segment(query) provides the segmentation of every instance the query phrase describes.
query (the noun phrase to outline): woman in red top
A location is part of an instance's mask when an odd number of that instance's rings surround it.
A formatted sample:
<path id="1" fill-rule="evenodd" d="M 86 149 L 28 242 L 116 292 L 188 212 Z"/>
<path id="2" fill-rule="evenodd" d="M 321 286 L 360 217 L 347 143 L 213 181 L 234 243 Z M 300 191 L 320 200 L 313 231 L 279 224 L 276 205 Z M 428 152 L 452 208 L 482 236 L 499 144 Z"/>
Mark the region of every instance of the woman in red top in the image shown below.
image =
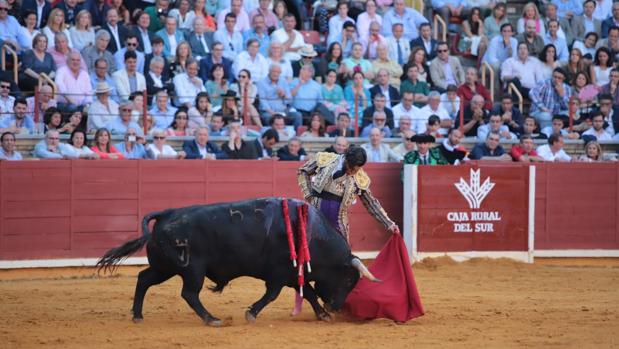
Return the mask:
<path id="1" fill-rule="evenodd" d="M 124 159 L 123 153 L 121 153 L 113 146 L 110 143 L 111 136 L 109 130 L 105 128 L 101 128 L 96 131 L 94 139 L 94 146 L 91 147 L 91 150 L 97 154 L 98 154 L 101 159 Z"/>

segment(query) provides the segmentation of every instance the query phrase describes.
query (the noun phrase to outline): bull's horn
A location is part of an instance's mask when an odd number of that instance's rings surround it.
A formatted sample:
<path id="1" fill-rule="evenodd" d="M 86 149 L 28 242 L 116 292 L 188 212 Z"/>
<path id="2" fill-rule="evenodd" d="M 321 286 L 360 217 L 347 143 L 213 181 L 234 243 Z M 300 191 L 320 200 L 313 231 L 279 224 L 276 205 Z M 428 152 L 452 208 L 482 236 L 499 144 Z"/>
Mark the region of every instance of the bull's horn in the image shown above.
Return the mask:
<path id="1" fill-rule="evenodd" d="M 351 263 L 361 274 L 363 276 L 374 282 L 380 282 L 381 280 L 375 277 L 367 268 L 362 262 L 361 260 L 357 258 L 353 258 Z"/>

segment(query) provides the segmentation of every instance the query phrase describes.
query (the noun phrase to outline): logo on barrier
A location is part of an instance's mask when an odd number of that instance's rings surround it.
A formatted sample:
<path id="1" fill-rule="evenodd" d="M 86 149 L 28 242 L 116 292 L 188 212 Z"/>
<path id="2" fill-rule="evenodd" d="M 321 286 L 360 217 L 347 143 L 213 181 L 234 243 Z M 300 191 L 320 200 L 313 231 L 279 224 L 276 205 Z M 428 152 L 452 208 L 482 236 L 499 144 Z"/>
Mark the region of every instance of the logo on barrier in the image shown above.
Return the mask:
<path id="1" fill-rule="evenodd" d="M 482 184 L 480 178 L 480 169 L 475 170 L 471 169 L 468 183 L 461 177 L 459 182 L 454 184 L 460 193 L 466 200 L 471 211 L 452 212 L 448 212 L 447 216 L 447 220 L 453 223 L 453 231 L 456 233 L 467 233 L 471 232 L 480 233 L 492 233 L 495 231 L 494 222 L 501 222 L 501 214 L 497 211 L 478 211 L 482 203 L 496 185 L 491 180 L 488 176 Z"/>
<path id="2" fill-rule="evenodd" d="M 483 201 L 490 192 L 494 187 L 495 183 L 490 182 L 490 177 L 486 178 L 486 179 L 482 185 L 480 185 L 480 169 L 476 170 L 470 169 L 470 178 L 469 183 L 465 182 L 463 178 L 460 178 L 460 182 L 454 184 L 467 201 L 471 209 L 479 209 Z"/>

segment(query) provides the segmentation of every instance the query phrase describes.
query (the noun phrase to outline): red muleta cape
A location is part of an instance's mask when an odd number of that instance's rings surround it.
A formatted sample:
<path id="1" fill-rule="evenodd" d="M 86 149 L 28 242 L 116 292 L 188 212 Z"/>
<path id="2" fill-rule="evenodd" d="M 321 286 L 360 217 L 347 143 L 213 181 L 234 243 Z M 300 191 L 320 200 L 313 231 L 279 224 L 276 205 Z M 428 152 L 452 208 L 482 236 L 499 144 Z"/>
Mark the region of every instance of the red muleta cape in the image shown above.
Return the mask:
<path id="1" fill-rule="evenodd" d="M 382 282 L 372 282 L 365 278 L 360 279 L 356 286 L 348 296 L 345 302 L 344 309 L 355 318 L 362 319 L 388 318 L 399 322 L 403 322 L 421 316 L 424 312 L 414 278 L 405 244 L 400 234 L 394 234 L 382 249 L 374 262 L 369 268 L 373 275 L 379 278 Z"/>

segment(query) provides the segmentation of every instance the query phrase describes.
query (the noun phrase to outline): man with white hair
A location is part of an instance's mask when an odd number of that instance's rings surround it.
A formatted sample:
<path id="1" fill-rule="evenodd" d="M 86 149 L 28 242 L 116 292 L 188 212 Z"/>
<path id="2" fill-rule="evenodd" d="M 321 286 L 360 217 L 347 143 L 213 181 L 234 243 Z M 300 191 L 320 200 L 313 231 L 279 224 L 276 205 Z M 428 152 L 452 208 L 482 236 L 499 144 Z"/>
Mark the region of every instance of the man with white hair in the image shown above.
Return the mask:
<path id="1" fill-rule="evenodd" d="M 178 30 L 178 25 L 176 17 L 168 16 L 165 21 L 165 27 L 157 32 L 156 35 L 162 38 L 164 43 L 164 48 L 163 55 L 168 59 L 172 59 L 176 54 L 176 50 L 179 44 L 185 40 L 184 36 L 180 30 Z"/>
<path id="2" fill-rule="evenodd" d="M 34 120 L 35 111 L 38 107 L 39 120 L 42 120 L 45 112 L 48 108 L 53 107 L 57 107 L 57 102 L 54 97 L 53 88 L 49 85 L 42 85 L 39 91 L 38 101 L 34 96 L 26 98 L 27 104 L 27 115 Z"/>
<path id="3" fill-rule="evenodd" d="M 68 64 L 58 69 L 55 80 L 58 90 L 59 95 L 58 100 L 61 109 L 76 110 L 78 106 L 84 106 L 90 104 L 92 100 L 92 88 L 89 75 L 86 71 L 81 69 L 82 60 L 79 52 L 70 52 L 68 56 Z"/>
<path id="4" fill-rule="evenodd" d="M 411 130 L 407 130 L 401 134 L 402 142 L 392 149 L 393 151 L 400 155 L 403 159 L 406 154 L 417 149 L 414 140 L 415 133 Z"/>
<path id="5" fill-rule="evenodd" d="M 367 155 L 367 160 L 369 163 L 376 162 L 382 163 L 389 162 L 398 162 L 402 161 L 402 157 L 391 149 L 387 144 L 382 143 L 383 138 L 383 134 L 379 128 L 372 128 L 369 135 L 370 137 L 370 142 L 362 144 L 361 147 L 366 151 Z"/>
<path id="6" fill-rule="evenodd" d="M 208 141 L 209 137 L 209 131 L 208 127 L 198 127 L 194 133 L 194 140 L 188 140 L 184 142 L 182 147 L 186 154 L 186 159 L 208 159 L 212 160 L 217 159 L 227 159 L 227 154 L 222 151 L 215 143 Z"/>
<path id="7" fill-rule="evenodd" d="M 193 23 L 193 31 L 187 34 L 187 40 L 190 46 L 192 54 L 198 61 L 206 56 L 211 51 L 213 43 L 213 32 L 206 32 L 205 21 L 203 17 L 196 17 Z"/>
<path id="8" fill-rule="evenodd" d="M 385 111 L 375 111 L 372 119 L 372 123 L 368 125 L 362 130 L 361 137 L 369 137 L 371 133 L 371 130 L 376 129 L 380 130 L 383 137 L 387 137 L 388 138 L 392 136 L 392 133 L 390 129 L 386 124 L 387 118 Z"/>
<path id="9" fill-rule="evenodd" d="M 54 130 L 48 130 L 45 134 L 45 138 L 35 145 L 34 150 L 34 155 L 36 158 L 49 159 L 62 159 L 77 158 L 76 154 L 69 145 L 60 142 L 60 135 L 58 131 Z"/>
<path id="10" fill-rule="evenodd" d="M 428 96 L 428 104 L 419 110 L 426 122 L 431 115 L 437 115 L 440 120 L 440 125 L 439 134 L 443 135 L 447 134 L 447 132 L 453 125 L 453 121 L 449 115 L 447 111 L 441 104 L 441 96 L 439 92 L 435 91 L 431 91 Z"/>
<path id="11" fill-rule="evenodd" d="M 82 56 L 90 74 L 94 73 L 95 69 L 95 62 L 102 57 L 107 63 L 107 69 L 106 73 L 110 74 L 116 70 L 116 63 L 113 55 L 107 48 L 111 38 L 110 33 L 104 30 L 98 30 L 95 36 L 95 44 L 87 46 L 81 51 Z"/>

